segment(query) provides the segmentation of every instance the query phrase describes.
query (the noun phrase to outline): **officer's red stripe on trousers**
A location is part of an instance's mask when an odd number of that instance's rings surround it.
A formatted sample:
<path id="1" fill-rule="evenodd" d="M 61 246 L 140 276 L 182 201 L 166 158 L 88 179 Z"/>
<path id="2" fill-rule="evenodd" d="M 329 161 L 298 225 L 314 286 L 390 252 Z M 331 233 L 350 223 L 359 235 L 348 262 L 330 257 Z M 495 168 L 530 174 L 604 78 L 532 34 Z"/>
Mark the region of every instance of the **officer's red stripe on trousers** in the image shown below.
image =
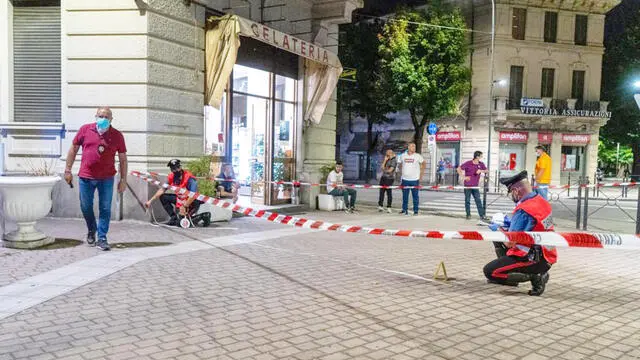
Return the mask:
<path id="1" fill-rule="evenodd" d="M 539 245 L 565 247 L 598 248 L 606 248 L 632 250 L 640 250 L 640 235 L 604 233 L 570 233 L 548 232 L 502 232 L 452 231 L 426 231 L 371 228 L 349 225 L 333 224 L 326 222 L 283 215 L 262 210 L 257 210 L 240 206 L 175 187 L 148 177 L 134 170 L 131 174 L 145 181 L 175 192 L 184 193 L 216 206 L 224 208 L 230 208 L 235 212 L 277 223 L 306 228 L 330 231 L 337 231 L 363 234 L 405 237 L 424 238 L 505 242 L 513 242 L 530 246 L 535 244 Z"/>

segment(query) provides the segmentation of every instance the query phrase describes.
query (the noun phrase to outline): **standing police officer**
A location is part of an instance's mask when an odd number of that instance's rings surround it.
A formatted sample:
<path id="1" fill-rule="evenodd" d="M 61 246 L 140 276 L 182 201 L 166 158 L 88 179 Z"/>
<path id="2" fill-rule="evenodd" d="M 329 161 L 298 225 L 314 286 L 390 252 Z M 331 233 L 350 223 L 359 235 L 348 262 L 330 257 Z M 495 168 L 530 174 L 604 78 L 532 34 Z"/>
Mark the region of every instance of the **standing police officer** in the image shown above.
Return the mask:
<path id="1" fill-rule="evenodd" d="M 528 295 L 535 296 L 540 296 L 544 291 L 549 278 L 548 270 L 557 261 L 557 252 L 555 247 L 535 245 L 531 247 L 511 242 L 505 243 L 494 242 L 498 258 L 487 264 L 484 268 L 484 273 L 490 283 L 512 286 L 516 286 L 521 282 L 531 281 L 532 287 Z M 500 182 L 507 187 L 508 191 L 516 205 L 508 232 L 526 231 L 553 231 L 552 210 L 551 205 L 541 196 L 533 191 L 526 171 L 522 172 L 512 177 L 500 179 Z"/>

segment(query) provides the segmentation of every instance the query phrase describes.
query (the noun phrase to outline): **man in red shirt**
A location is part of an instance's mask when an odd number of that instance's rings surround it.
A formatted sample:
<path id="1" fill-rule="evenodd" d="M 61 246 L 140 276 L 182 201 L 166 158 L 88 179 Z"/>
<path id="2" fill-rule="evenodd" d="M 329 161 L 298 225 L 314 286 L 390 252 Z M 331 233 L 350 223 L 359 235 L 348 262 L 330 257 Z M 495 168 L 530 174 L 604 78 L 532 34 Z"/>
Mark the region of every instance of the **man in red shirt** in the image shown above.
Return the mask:
<path id="1" fill-rule="evenodd" d="M 81 209 L 88 228 L 87 243 L 91 245 L 96 244 L 96 231 L 97 233 L 97 246 L 104 251 L 110 250 L 107 237 L 111 215 L 111 206 L 113 194 L 114 178 L 116 173 L 115 164 L 115 155 L 118 154 L 119 162 L 120 178 L 117 188 L 119 193 L 124 192 L 127 186 L 126 180 L 127 168 L 126 146 L 122 133 L 111 126 L 112 119 L 112 110 L 108 107 L 99 107 L 95 116 L 95 122 L 83 125 L 78 131 L 69 150 L 66 161 L 65 180 L 71 186 L 73 178 L 71 170 L 79 150 L 82 146 L 82 153 L 80 170 L 78 175 L 79 179 L 79 188 Z M 98 190 L 99 206 L 99 219 L 97 224 L 93 209 L 95 190 Z"/>

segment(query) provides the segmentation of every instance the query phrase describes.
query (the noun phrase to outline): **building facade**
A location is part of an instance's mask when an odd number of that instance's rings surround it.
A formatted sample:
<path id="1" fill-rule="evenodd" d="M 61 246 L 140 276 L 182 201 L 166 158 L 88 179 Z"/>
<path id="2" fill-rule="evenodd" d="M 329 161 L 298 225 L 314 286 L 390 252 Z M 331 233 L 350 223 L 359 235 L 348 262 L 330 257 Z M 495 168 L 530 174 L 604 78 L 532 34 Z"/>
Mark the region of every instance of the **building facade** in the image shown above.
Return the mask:
<path id="1" fill-rule="evenodd" d="M 428 163 L 426 181 L 435 182 L 438 163 L 443 162 L 445 169 L 444 184 L 457 184 L 456 166 L 472 157 L 474 150 L 484 151 L 486 160 L 489 141 L 489 110 L 492 116 L 491 139 L 491 180 L 527 169 L 532 174 L 536 160 L 535 147 L 539 144 L 546 147 L 553 160 L 552 184 L 563 184 L 576 182 L 579 176 L 589 176 L 592 180 L 597 166 L 599 130 L 608 120 L 607 103 L 600 98 L 605 14 L 620 1 L 602 0 L 585 2 L 563 1 L 530 1 L 496 0 L 496 29 L 492 78 L 491 73 L 491 0 L 452 0 L 453 5 L 460 7 L 467 20 L 468 28 L 475 30 L 469 34 L 470 50 L 469 65 L 472 70 L 472 89 L 467 98 L 461 100 L 460 115 L 435 121 L 439 129 L 435 137 L 435 147 L 429 148 L 428 136 L 424 135 L 423 154 Z M 412 130 L 411 121 L 405 116 L 397 116 L 394 124 L 375 129 L 383 132 Z M 341 150 L 344 157 L 353 163 L 358 161 L 353 155 Z M 357 132 L 363 130 L 362 124 L 353 125 Z"/>
<path id="2" fill-rule="evenodd" d="M 211 154 L 221 162 L 231 162 L 241 180 L 274 180 L 302 179 L 319 181 L 319 168 L 335 158 L 336 96 L 331 97 L 319 123 L 305 122 L 303 116 L 308 97 L 305 74 L 306 66 L 302 56 L 249 37 L 241 37 L 237 59 L 227 85 L 220 109 L 205 106 L 207 50 L 205 38 L 208 18 L 234 13 L 267 29 L 283 33 L 299 44 L 337 53 L 338 24 L 350 22 L 352 11 L 362 5 L 361 0 L 74 0 L 0 0 L 0 55 L 5 61 L 0 61 L 0 117 L 2 173 L 28 172 L 44 166 L 60 171 L 67 151 L 76 132 L 84 123 L 92 122 L 96 107 L 107 105 L 113 109 L 113 126 L 124 133 L 128 148 L 129 167 L 133 170 L 166 172 L 166 162 L 172 158 L 181 158 L 184 162 Z M 145 217 L 137 199 L 146 199 L 152 189 L 131 178 L 132 187 L 117 204 L 116 217 Z M 77 191 L 61 185 L 54 190 L 54 213 L 61 216 L 79 216 Z M 281 189 L 251 187 L 247 192 L 255 202 L 268 204 L 291 201 Z M 302 201 L 311 202 L 315 195 L 308 191 Z"/>
<path id="3" fill-rule="evenodd" d="M 597 167 L 599 130 L 611 116 L 606 110 L 608 103 L 600 98 L 605 14 L 620 2 L 607 0 L 584 2 L 550 1 L 496 1 L 495 49 L 492 79 L 490 50 L 491 2 L 484 0 L 470 2 L 463 9 L 468 18 L 470 27 L 477 31 L 470 36 L 471 48 L 472 87 L 466 120 L 442 123 L 441 127 L 446 131 L 453 125 L 458 127 L 451 139 L 460 139 L 446 142 L 445 149 L 454 149 L 453 157 L 459 162 L 470 158 L 475 150 L 487 151 L 489 135 L 489 110 L 493 117 L 491 140 L 491 163 L 492 175 L 504 176 L 525 169 L 532 173 L 536 162 L 535 145 L 544 145 L 553 159 L 552 184 L 564 184 L 577 181 L 578 176 L 589 176 L 592 180 Z M 489 96 L 493 85 L 493 97 Z"/>

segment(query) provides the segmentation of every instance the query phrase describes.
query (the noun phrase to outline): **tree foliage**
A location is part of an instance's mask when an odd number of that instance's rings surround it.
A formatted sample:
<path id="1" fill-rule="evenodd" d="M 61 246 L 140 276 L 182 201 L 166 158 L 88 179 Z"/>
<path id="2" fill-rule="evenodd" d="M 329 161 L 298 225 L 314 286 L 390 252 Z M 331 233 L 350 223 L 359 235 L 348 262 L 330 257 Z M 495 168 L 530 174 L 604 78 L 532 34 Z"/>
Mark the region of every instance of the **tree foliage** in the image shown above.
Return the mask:
<path id="1" fill-rule="evenodd" d="M 367 180 L 371 179 L 370 168 L 371 155 L 374 151 L 378 134 L 374 134 L 373 129 L 374 125 L 392 121 L 385 115 L 393 110 L 390 104 L 389 99 L 382 86 L 381 59 L 377 50 L 380 44 L 378 36 L 382 32 L 383 24 L 379 21 L 359 21 L 344 26 L 341 41 L 345 46 L 341 51 L 341 59 L 345 68 L 355 69 L 355 82 L 343 81 L 341 90 L 344 110 L 366 119 L 368 123 L 367 130 Z"/>
<path id="2" fill-rule="evenodd" d="M 640 24 L 640 12 L 636 16 L 635 25 L 628 27 L 621 36 L 616 38 L 616 42 L 612 42 L 605 53 L 603 69 L 603 98 L 610 101 L 609 109 L 612 113 L 612 117 L 602 129 L 602 137 L 612 141 L 619 142 L 632 148 L 634 156 L 632 174 L 640 176 L 640 111 L 633 97 L 634 92 L 633 85 L 634 81 L 640 80 Z"/>
<path id="3" fill-rule="evenodd" d="M 425 128 L 428 122 L 445 116 L 457 114 L 460 99 L 470 88 L 470 78 L 471 72 L 466 63 L 468 56 L 468 42 L 467 35 L 464 31 L 424 25 L 427 24 L 437 25 L 453 28 L 466 28 L 466 24 L 459 10 L 451 8 L 435 3 L 426 10 L 416 10 L 402 9 L 385 25 L 381 35 L 379 50 L 382 61 L 386 90 L 395 109 L 409 109 L 415 132 L 415 139 L 418 152 L 420 152 Z"/>
<path id="4" fill-rule="evenodd" d="M 630 146 L 621 145 L 618 153 L 617 144 L 606 139 L 599 141 L 598 147 L 598 161 L 604 169 L 606 173 L 613 173 L 617 176 L 618 169 L 623 169 L 633 163 L 633 153 Z M 619 168 L 616 168 L 617 164 Z"/>

